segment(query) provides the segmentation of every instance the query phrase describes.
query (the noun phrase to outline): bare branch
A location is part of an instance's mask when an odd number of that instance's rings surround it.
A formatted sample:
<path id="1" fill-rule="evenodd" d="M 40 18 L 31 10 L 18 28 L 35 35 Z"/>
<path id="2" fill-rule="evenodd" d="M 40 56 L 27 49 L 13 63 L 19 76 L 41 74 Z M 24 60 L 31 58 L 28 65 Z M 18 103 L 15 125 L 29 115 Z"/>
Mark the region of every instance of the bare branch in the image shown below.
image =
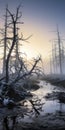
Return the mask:
<path id="1" fill-rule="evenodd" d="M 14 15 L 10 12 L 8 8 L 7 9 L 7 10 L 11 17 L 13 22 L 14 22 Z"/>
<path id="2" fill-rule="evenodd" d="M 32 73 L 37 64 L 41 59 L 41 57 L 39 57 L 35 62 L 32 68 L 29 72 L 25 73 L 21 76 L 19 78 L 19 74 L 17 77 L 10 85 L 14 84 L 19 81 L 19 80 L 24 78 Z"/>
<path id="3" fill-rule="evenodd" d="M 19 13 L 19 10 L 21 6 L 20 4 L 17 9 L 16 16 L 16 20 L 14 21 L 17 21 Z M 20 15 L 20 17 L 21 17 L 21 16 Z"/>

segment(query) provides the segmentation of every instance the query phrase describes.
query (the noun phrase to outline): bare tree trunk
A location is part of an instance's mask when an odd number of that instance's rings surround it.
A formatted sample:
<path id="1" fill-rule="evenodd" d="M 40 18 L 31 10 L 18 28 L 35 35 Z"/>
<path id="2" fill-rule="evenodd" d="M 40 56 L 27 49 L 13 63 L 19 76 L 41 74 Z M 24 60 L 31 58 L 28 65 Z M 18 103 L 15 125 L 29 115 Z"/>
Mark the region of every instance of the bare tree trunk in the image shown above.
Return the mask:
<path id="1" fill-rule="evenodd" d="M 12 51 L 16 42 L 16 23 L 14 21 L 13 26 L 14 24 L 13 29 L 13 40 L 12 45 L 9 51 L 9 53 L 7 57 L 6 64 L 6 83 L 8 83 L 9 79 L 9 71 L 8 73 L 9 66 L 9 62 Z"/>
<path id="2" fill-rule="evenodd" d="M 4 34 L 5 32 L 4 36 L 5 34 L 4 41 L 4 52 L 3 65 L 3 73 L 5 73 L 6 69 L 6 46 L 7 38 L 6 40 L 7 34 L 7 11 L 8 5 L 6 9 L 5 22 L 5 30 Z"/>

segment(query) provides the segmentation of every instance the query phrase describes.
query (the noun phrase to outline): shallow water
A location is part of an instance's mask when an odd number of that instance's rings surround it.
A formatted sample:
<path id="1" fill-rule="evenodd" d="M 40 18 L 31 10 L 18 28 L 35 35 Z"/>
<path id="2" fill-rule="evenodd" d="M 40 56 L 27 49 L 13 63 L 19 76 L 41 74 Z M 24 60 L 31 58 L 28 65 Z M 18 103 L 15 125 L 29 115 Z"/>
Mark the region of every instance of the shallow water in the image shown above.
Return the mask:
<path id="1" fill-rule="evenodd" d="M 58 111 L 65 112 L 65 104 L 59 103 L 59 101 L 57 100 L 46 100 L 45 97 L 48 93 L 52 93 L 53 91 L 56 92 L 65 92 L 65 89 L 62 87 L 54 86 L 49 83 L 47 83 L 44 81 L 40 81 L 39 86 L 40 84 L 40 88 L 38 90 L 31 92 L 35 95 L 39 97 L 37 98 L 41 99 L 40 102 L 40 103 L 44 103 L 42 106 L 42 110 L 40 111 L 40 115 L 42 115 L 42 116 L 48 113 L 56 113 Z M 25 116 L 24 119 L 21 119 L 25 122 L 32 122 L 32 118 L 35 116 L 34 113 L 30 116 Z M 28 107 L 31 108 L 31 105 L 28 101 Z M 35 98 L 35 97 L 36 96 L 32 97 Z"/>
<path id="2" fill-rule="evenodd" d="M 34 92 L 36 95 L 39 95 L 37 96 L 43 100 L 40 101 L 46 103 L 43 105 L 41 114 L 52 113 L 57 112 L 55 111 L 60 111 L 60 108 L 63 109 L 61 111 L 65 112 L 65 104 L 58 103 L 60 102 L 57 100 L 51 100 L 53 101 L 49 100 L 47 101 L 45 98 L 45 97 L 47 94 L 48 93 L 52 93 L 54 91 L 55 92 L 59 91 L 57 92 L 65 92 L 65 88 L 64 88 L 60 86 L 61 87 L 51 85 L 50 83 L 46 83 L 45 81 L 40 81 L 39 85 L 41 86 L 38 90 Z M 61 106 L 62 107 L 60 107 L 60 106 Z"/>

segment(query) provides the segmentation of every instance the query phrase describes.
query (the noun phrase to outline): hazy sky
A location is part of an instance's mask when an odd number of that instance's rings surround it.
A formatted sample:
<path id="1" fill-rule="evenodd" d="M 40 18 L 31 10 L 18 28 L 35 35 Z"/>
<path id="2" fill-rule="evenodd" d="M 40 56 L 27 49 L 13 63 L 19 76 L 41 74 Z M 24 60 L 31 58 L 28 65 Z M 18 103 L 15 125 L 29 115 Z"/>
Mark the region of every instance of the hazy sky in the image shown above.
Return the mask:
<path id="1" fill-rule="evenodd" d="M 9 9 L 13 12 L 15 11 L 17 6 L 21 3 L 22 3 L 22 9 L 21 7 L 22 14 L 23 12 L 22 19 L 20 20 L 24 21 L 24 24 L 21 28 L 21 30 L 24 35 L 24 37 L 26 37 L 32 34 L 33 34 L 32 38 L 30 39 L 29 40 L 30 43 L 24 43 L 24 45 L 22 47 L 22 51 L 25 51 L 29 59 L 30 58 L 36 56 L 39 54 L 41 54 L 43 57 L 44 58 L 48 56 L 49 54 L 49 52 L 51 48 L 51 43 L 48 41 L 56 37 L 56 33 L 51 31 L 56 31 L 56 25 L 58 24 L 60 32 L 61 32 L 60 35 L 64 37 L 65 37 L 65 0 L 0 0 L 0 21 L 2 21 L 1 19 L 4 14 L 5 10 L 5 6 L 8 2 Z"/>

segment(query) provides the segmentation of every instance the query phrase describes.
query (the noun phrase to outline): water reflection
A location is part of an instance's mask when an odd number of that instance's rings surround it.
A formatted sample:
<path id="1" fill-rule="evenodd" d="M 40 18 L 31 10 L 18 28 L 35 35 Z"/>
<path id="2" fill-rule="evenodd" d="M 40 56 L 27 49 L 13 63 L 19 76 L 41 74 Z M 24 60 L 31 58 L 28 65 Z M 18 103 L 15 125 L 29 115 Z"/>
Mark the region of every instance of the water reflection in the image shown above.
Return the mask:
<path id="1" fill-rule="evenodd" d="M 59 113 L 60 116 L 64 111 L 65 113 L 65 104 L 61 102 L 60 102 L 59 98 L 52 100 L 46 100 L 45 96 L 49 93 L 50 94 L 54 92 L 65 92 L 65 89 L 61 87 L 54 86 L 49 83 L 47 83 L 44 81 L 40 81 L 39 86 L 40 84 L 40 88 L 38 90 L 34 91 L 32 91 L 33 95 L 34 95 L 32 100 L 34 100 L 34 101 L 38 99 L 39 99 L 39 103 L 42 104 L 42 108 L 40 112 L 40 113 L 42 116 L 48 113 L 57 113 L 55 112 Z M 29 112 L 31 112 L 29 114 L 24 116 L 24 119 L 21 119 L 22 121 L 27 122 L 32 122 L 32 120 L 35 116 L 35 112 L 31 110 L 33 109 L 32 108 L 30 102 L 28 102 L 30 101 L 26 102 L 27 107 L 29 108 Z"/>
<path id="2" fill-rule="evenodd" d="M 40 88 L 36 91 L 32 93 L 36 94 L 40 99 L 41 97 L 41 102 L 44 103 L 42 102 L 46 103 L 43 105 L 41 114 L 43 115 L 47 113 L 55 113 L 56 111 L 65 112 L 65 104 L 59 101 L 59 99 L 55 100 L 48 100 L 48 102 L 45 98 L 45 97 L 48 93 L 52 93 L 53 91 L 56 92 L 65 92 L 65 89 L 61 87 L 51 85 L 50 83 L 46 83 L 45 81 L 40 81 L 40 84 L 39 82 Z"/>

